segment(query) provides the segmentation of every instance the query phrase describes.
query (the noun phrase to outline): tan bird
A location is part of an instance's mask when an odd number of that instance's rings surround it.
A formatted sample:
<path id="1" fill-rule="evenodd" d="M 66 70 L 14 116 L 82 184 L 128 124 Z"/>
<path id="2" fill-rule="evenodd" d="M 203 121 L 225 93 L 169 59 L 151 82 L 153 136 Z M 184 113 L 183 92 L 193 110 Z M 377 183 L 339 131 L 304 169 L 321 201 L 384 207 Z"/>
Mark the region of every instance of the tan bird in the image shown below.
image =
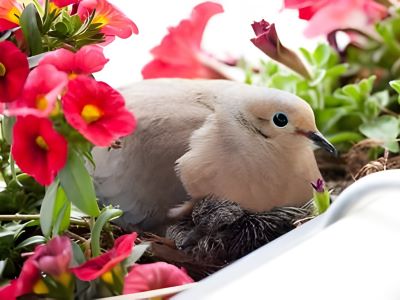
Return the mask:
<path id="1" fill-rule="evenodd" d="M 188 200 L 196 200 L 212 194 L 217 199 L 227 199 L 237 203 L 242 207 L 254 211 L 265 211 L 274 207 L 302 205 L 312 197 L 311 183 L 321 177 L 313 152 L 314 145 L 335 153 L 335 149 L 316 129 L 313 111 L 306 102 L 292 94 L 278 90 L 252 86 L 230 81 L 210 80 L 157 79 L 140 82 L 120 90 L 127 102 L 128 108 L 133 111 L 138 120 L 138 127 L 134 134 L 123 139 L 121 148 L 108 150 L 97 148 L 93 151 L 96 167 L 93 175 L 98 196 L 102 202 L 120 206 L 125 212 L 120 222 L 126 229 L 160 231 L 169 223 L 168 212 Z"/>

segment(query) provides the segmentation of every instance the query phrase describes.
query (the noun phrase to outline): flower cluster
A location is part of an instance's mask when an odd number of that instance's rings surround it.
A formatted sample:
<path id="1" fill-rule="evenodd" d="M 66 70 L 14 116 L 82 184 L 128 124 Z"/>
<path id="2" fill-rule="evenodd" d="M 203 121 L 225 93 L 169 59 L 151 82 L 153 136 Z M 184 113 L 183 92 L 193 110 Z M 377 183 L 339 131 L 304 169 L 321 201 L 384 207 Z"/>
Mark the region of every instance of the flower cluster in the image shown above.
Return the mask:
<path id="1" fill-rule="evenodd" d="M 168 29 L 168 34 L 163 38 L 162 43 L 152 49 L 151 53 L 155 58 L 142 69 L 143 78 L 175 77 L 186 78 L 204 78 L 213 79 L 224 78 L 224 76 L 216 67 L 216 63 L 210 55 L 200 48 L 203 34 L 208 21 L 215 15 L 223 12 L 222 5 L 212 2 L 205 2 L 194 7 L 189 19 L 182 20 L 176 27 L 172 27 Z"/>
<path id="2" fill-rule="evenodd" d="M 126 260 L 132 253 L 137 235 L 136 232 L 118 237 L 112 249 L 97 257 L 90 259 L 78 266 L 72 267 L 72 261 L 73 253 L 70 239 L 63 236 L 57 236 L 44 245 L 37 246 L 33 254 L 25 262 L 19 277 L 0 289 L 0 298 L 12 300 L 25 295 L 34 295 L 59 299 L 73 299 L 75 285 L 77 281 L 92 281 L 98 279 L 97 284 L 107 286 L 111 293 L 125 294 L 175 286 L 193 282 L 184 270 L 166 263 L 136 264 L 131 267 L 129 272 L 124 271 L 129 267 Z"/>
<path id="3" fill-rule="evenodd" d="M 75 40 L 76 49 L 64 49 L 62 45 L 57 49 L 44 55 L 36 68 L 30 71 L 27 55 L 12 42 L 7 40 L 0 42 L 0 102 L 3 115 L 16 118 L 13 132 L 12 155 L 21 170 L 35 178 L 41 185 L 49 185 L 65 165 L 68 157 L 68 143 L 76 143 L 76 136 L 82 136 L 93 145 L 105 147 L 109 146 L 118 138 L 132 133 L 135 127 L 135 118 L 126 108 L 122 95 L 105 83 L 94 80 L 92 74 L 102 70 L 107 61 L 100 46 L 90 45 L 79 47 Z M 79 16 L 82 22 L 94 24 L 98 34 L 106 36 L 102 40 L 109 42 L 116 36 L 127 38 L 133 33 L 138 33 L 136 25 L 114 6 L 104 0 L 61 1 L 54 0 L 39 9 L 49 9 L 48 15 L 54 14 L 52 21 L 57 23 L 61 8 L 71 15 Z M 23 13 L 23 5 L 17 0 L 7 0 L 0 3 L 0 31 L 14 28 L 18 26 Z M 47 19 L 43 16 L 45 24 Z"/>

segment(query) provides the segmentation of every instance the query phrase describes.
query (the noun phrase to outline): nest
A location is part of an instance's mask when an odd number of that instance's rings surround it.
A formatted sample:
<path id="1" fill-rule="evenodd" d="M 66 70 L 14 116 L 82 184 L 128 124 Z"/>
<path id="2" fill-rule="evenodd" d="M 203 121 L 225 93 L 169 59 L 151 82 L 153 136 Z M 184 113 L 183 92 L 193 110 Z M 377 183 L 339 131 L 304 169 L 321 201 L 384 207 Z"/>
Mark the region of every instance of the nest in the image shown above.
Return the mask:
<path id="1" fill-rule="evenodd" d="M 312 205 L 309 204 L 301 208 L 289 207 L 275 208 L 269 211 L 261 213 L 255 213 L 242 209 L 238 204 L 225 200 L 218 200 L 210 197 L 197 202 L 193 210 L 192 214 L 178 223 L 169 227 L 167 231 L 167 237 L 175 242 L 177 248 L 182 250 L 196 260 L 212 264 L 222 265 L 233 261 L 244 256 L 262 246 L 295 228 L 297 221 L 310 217 L 312 214 Z"/>

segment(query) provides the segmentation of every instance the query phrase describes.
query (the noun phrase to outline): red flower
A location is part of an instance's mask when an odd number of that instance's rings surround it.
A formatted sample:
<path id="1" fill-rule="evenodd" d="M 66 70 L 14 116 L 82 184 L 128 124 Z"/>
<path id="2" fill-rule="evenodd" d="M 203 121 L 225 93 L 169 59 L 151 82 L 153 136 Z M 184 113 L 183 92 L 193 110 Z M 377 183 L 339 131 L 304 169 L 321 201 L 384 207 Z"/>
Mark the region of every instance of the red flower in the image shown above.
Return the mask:
<path id="1" fill-rule="evenodd" d="M 27 59 L 26 55 L 19 50 L 14 44 L 8 41 L 0 42 L 0 102 L 10 102 L 14 100 L 19 96 L 21 92 L 29 72 L 29 68 Z"/>
<path id="2" fill-rule="evenodd" d="M 69 272 L 69 264 L 71 260 L 72 256 L 72 251 L 70 239 L 66 237 L 61 236 L 57 236 L 51 240 L 45 245 L 39 246 L 35 253 L 36 254 L 35 259 L 37 263 L 39 269 L 48 275 L 56 278 L 64 274 Z"/>
<path id="3" fill-rule="evenodd" d="M 285 0 L 284 4 L 285 8 L 299 9 L 299 17 L 302 19 L 309 20 L 309 24 L 305 31 L 305 36 L 312 37 L 322 34 L 327 34 L 337 29 L 350 28 L 354 28 L 364 30 L 367 25 L 379 20 L 387 15 L 387 8 L 384 6 L 372 0 L 317 0 L 313 1 L 307 0 Z"/>
<path id="4" fill-rule="evenodd" d="M 47 117 L 54 109 L 57 98 L 64 89 L 68 81 L 67 75 L 63 72 L 58 71 L 53 65 L 41 65 L 34 69 L 29 75 L 22 93 L 21 97 L 11 104 L 9 109 L 4 113 L 8 115 L 17 115 L 21 116 L 30 115 L 34 115 L 40 117 Z"/>
<path id="5" fill-rule="evenodd" d="M 32 116 L 25 117 L 18 117 L 13 129 L 13 142 L 11 151 L 14 158 L 21 170 L 35 178 L 40 184 L 45 185 L 51 184 L 54 178 L 60 169 L 64 167 L 67 157 L 67 141 L 58 133 L 54 129 L 51 121 L 45 118 L 40 118 Z"/>
<path id="6" fill-rule="evenodd" d="M 252 43 L 271 58 L 283 64 L 302 75 L 302 76 L 306 78 L 311 78 L 306 68 L 296 53 L 285 47 L 281 42 L 276 31 L 275 24 L 269 24 L 266 20 L 262 20 L 259 22 L 253 22 L 252 27 L 257 37 L 251 39 Z"/>
<path id="7" fill-rule="evenodd" d="M 138 264 L 134 266 L 125 278 L 124 285 L 123 294 L 127 294 L 134 293 L 163 288 L 171 287 L 194 282 L 193 279 L 189 277 L 185 271 L 173 265 L 163 262 L 155 262 L 157 263 L 145 264 Z"/>
<path id="8" fill-rule="evenodd" d="M 132 233 L 121 236 L 116 240 L 113 248 L 107 252 L 97 257 L 87 261 L 81 265 L 70 270 L 81 280 L 86 281 L 90 281 L 95 279 L 99 277 L 103 274 L 109 271 L 125 259 L 130 255 L 135 241 L 137 237 L 137 232 Z"/>
<path id="9" fill-rule="evenodd" d="M 0 290 L 0 299 L 15 300 L 17 296 L 16 295 L 17 280 L 12 280 L 11 282 L 6 285 L 1 287 Z"/>
<path id="10" fill-rule="evenodd" d="M 220 78 L 224 77 L 211 67 L 203 63 L 207 60 L 207 55 L 201 48 L 201 42 L 204 30 L 210 18 L 216 14 L 223 12 L 223 7 L 219 4 L 211 2 L 205 2 L 194 7 L 190 19 L 186 19 L 181 21 L 178 26 L 169 28 L 169 33 L 163 39 L 160 45 L 150 51 L 155 58 L 142 69 L 142 74 L 145 79 L 151 78 L 168 77 L 195 78 Z"/>
<path id="11" fill-rule="evenodd" d="M 132 133 L 136 125 L 136 122 L 133 116 L 125 107 L 124 99 L 122 95 L 105 83 L 96 81 L 88 77 L 80 76 L 69 82 L 67 93 L 63 96 L 62 101 L 64 113 L 68 123 L 80 132 L 84 137 L 97 146 L 109 146 L 118 138 Z"/>
<path id="12" fill-rule="evenodd" d="M 0 3 L 0 32 L 3 31 L 11 29 L 19 26 L 19 18 L 21 14 L 22 10 L 22 6 L 19 4 L 17 0 L 1 0 Z"/>
<path id="13" fill-rule="evenodd" d="M 138 29 L 135 23 L 133 22 L 127 17 L 121 11 L 111 4 L 105 0 L 82 0 L 79 5 L 78 10 L 78 14 L 81 20 L 86 20 L 95 8 L 96 10 L 95 15 L 92 23 L 97 23 L 101 24 L 101 32 L 107 36 L 113 38 L 117 36 L 124 39 L 130 37 L 133 33 L 138 35 Z"/>
<path id="14" fill-rule="evenodd" d="M 53 2 L 57 7 L 61 8 L 72 4 L 75 4 L 81 1 L 79 0 L 53 0 L 50 2 Z"/>
<path id="15" fill-rule="evenodd" d="M 70 78 L 74 78 L 80 74 L 85 75 L 89 75 L 96 72 L 102 70 L 104 66 L 108 61 L 104 56 L 103 52 L 103 48 L 98 46 L 90 45 L 89 46 L 85 46 L 75 53 L 71 51 L 64 49 L 59 49 L 50 53 L 46 54 L 44 58 L 39 62 L 39 66 L 43 65 L 50 64 L 54 66 L 60 71 L 67 72 Z"/>
<path id="16" fill-rule="evenodd" d="M 72 250 L 70 240 L 66 237 L 57 236 L 48 242 L 47 245 L 40 245 L 36 247 L 33 255 L 26 260 L 22 268 L 20 275 L 15 284 L 15 296 L 17 297 L 34 292 L 41 293 L 40 289 L 43 291 L 41 279 L 41 271 L 52 277 L 56 280 L 65 285 L 67 284 L 63 275 L 69 273 L 68 268 L 72 255 Z M 68 279 L 72 279 L 69 275 Z"/>

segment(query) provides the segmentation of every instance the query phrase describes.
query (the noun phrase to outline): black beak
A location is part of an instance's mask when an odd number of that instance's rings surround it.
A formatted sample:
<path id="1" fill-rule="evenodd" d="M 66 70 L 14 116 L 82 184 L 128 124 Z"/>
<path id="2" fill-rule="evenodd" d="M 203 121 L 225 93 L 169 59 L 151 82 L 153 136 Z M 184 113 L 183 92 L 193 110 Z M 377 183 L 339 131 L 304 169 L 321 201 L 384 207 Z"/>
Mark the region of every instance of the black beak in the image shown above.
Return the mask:
<path id="1" fill-rule="evenodd" d="M 321 148 L 322 148 L 336 156 L 337 156 L 337 151 L 335 147 L 320 133 L 318 132 L 308 132 L 306 135 L 313 143 Z"/>

